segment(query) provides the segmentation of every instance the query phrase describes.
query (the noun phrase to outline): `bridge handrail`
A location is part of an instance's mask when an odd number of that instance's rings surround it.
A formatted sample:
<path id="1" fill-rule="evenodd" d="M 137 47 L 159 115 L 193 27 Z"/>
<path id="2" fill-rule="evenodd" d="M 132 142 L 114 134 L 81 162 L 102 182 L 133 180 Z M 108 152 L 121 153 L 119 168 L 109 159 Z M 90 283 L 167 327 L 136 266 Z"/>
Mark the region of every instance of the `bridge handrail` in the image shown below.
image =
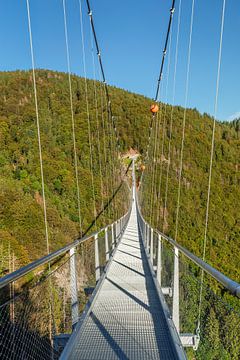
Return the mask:
<path id="1" fill-rule="evenodd" d="M 156 229 L 153 229 L 154 232 L 159 235 L 169 243 L 176 248 L 183 254 L 202 269 L 202 270 L 206 272 L 212 277 L 225 287 L 231 294 L 239 298 L 240 298 L 240 284 L 237 282 L 228 277 L 218 270 L 204 261 L 200 258 L 195 255 L 188 250 L 177 242 L 160 231 Z M 150 228 L 152 228 L 150 224 L 146 222 L 142 214 L 137 200 L 137 204 L 138 212 L 140 216 L 142 221 Z"/>
<path id="2" fill-rule="evenodd" d="M 122 219 L 127 217 L 131 209 L 131 208 L 123 216 L 112 223 L 106 226 L 95 232 L 78 239 L 71 243 L 47 255 L 42 257 L 15 271 L 0 278 L 0 289 L 17 280 L 26 275 L 30 272 L 45 264 L 46 264 L 60 256 L 66 254 L 70 249 L 74 248 L 80 244 L 84 242 L 85 242 L 91 238 L 93 238 L 98 234 L 102 232 L 107 228 L 110 227 L 118 222 Z"/>

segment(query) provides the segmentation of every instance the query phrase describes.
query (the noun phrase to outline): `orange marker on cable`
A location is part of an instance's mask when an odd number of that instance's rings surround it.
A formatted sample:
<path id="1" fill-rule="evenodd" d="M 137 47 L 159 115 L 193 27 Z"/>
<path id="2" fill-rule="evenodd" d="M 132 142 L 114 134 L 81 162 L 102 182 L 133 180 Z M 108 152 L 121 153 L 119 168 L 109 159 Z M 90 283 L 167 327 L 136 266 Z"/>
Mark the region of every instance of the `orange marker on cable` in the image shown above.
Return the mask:
<path id="1" fill-rule="evenodd" d="M 157 104 L 152 104 L 150 108 L 150 111 L 154 114 L 158 112 L 159 108 Z"/>

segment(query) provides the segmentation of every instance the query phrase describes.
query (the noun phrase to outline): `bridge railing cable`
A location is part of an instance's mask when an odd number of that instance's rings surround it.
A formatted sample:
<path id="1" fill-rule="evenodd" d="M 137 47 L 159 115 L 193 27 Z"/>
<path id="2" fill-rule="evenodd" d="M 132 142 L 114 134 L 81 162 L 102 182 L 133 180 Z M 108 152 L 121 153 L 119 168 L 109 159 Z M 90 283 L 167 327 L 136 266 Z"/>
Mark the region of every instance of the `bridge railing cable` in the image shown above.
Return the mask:
<path id="1" fill-rule="evenodd" d="M 152 230 L 160 236 L 170 244 L 175 247 L 183 254 L 187 257 L 198 266 L 205 272 L 207 273 L 220 283 L 231 293 L 236 296 L 240 298 L 240 284 L 232 280 L 216 269 L 189 251 L 177 242 L 163 233 L 156 229 Z M 140 216 L 140 222 L 145 224 L 146 226 L 150 228 L 150 224 L 146 222 L 142 216 L 142 215 L 140 210 L 138 206 L 139 218 Z"/>
<path id="2" fill-rule="evenodd" d="M 0 359 L 31 359 L 38 360 L 58 358 L 78 320 L 80 314 L 96 286 L 101 280 L 105 268 L 128 222 L 131 203 L 129 198 L 129 211 L 118 220 L 96 232 L 82 238 L 16 271 L 11 273 L 0 279 Z M 9 291 L 14 287 L 14 292 Z M 10 297 L 9 293 L 14 295 Z"/>
<path id="3" fill-rule="evenodd" d="M 151 228 L 150 224 L 142 217 L 141 211 L 138 205 L 138 214 L 139 226 L 145 248 L 160 288 L 171 313 L 173 316 L 173 303 L 174 297 L 173 284 L 175 274 L 174 261 L 176 256 L 178 256 L 179 268 L 178 278 L 179 284 L 179 297 L 177 300 L 179 303 L 179 335 L 183 346 L 187 348 L 187 354 L 191 359 L 195 353 L 203 358 L 208 358 L 214 352 L 220 359 L 223 353 L 226 358 L 237 359 L 240 355 L 240 348 L 239 344 L 240 336 L 240 306 L 239 302 L 240 294 L 240 284 L 225 275 L 186 249 L 173 239 L 167 236 L 158 230 Z M 199 298 L 199 294 L 200 288 L 202 292 L 201 305 L 202 309 L 200 322 L 198 314 Z M 203 271 L 205 275 L 205 280 L 204 285 L 201 279 L 201 275 Z M 200 324 L 200 332 L 196 333 L 196 328 L 199 322 Z"/>
<path id="4" fill-rule="evenodd" d="M 0 278 L 0 359 L 58 359 L 83 309 L 97 284 L 102 281 L 105 269 L 127 225 L 130 214 L 132 203 L 131 189 L 128 188 L 129 197 L 125 196 L 125 200 L 128 205 L 127 213 L 114 222 L 89 235 L 84 236 L 68 245 Z M 112 197 L 116 197 L 127 180 L 122 180 Z M 108 208 L 112 200 L 110 198 L 104 207 Z"/>

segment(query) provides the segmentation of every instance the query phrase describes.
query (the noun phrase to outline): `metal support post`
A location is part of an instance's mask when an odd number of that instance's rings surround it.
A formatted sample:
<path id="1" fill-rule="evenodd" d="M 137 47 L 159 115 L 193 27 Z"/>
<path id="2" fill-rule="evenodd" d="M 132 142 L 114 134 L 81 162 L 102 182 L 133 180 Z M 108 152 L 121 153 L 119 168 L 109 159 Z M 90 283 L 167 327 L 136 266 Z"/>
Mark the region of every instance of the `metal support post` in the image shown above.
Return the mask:
<path id="1" fill-rule="evenodd" d="M 72 329 L 74 328 L 78 321 L 78 315 L 79 317 L 78 308 L 78 294 L 77 283 L 76 264 L 76 251 L 75 247 L 74 247 L 70 249 L 70 278 L 71 298 L 71 303 L 72 323 Z"/>
<path id="2" fill-rule="evenodd" d="M 98 235 L 97 233 L 94 237 L 95 247 L 95 271 L 96 283 L 97 283 L 100 277 L 100 271 L 99 258 L 99 254 L 98 239 Z"/>
<path id="3" fill-rule="evenodd" d="M 150 252 L 151 240 L 151 230 L 150 225 L 148 229 L 149 235 L 148 249 L 149 254 L 150 256 Z"/>
<path id="4" fill-rule="evenodd" d="M 150 232 L 150 259 L 153 265 L 153 230 L 151 227 Z"/>
<path id="5" fill-rule="evenodd" d="M 109 258 L 109 251 L 108 236 L 108 227 L 106 227 L 105 230 L 105 246 L 106 262 L 108 262 Z"/>
<path id="6" fill-rule="evenodd" d="M 148 237 L 148 226 L 146 222 L 145 227 L 145 244 L 147 247 Z"/>
<path id="7" fill-rule="evenodd" d="M 120 224 L 120 220 L 118 220 L 117 224 L 118 222 L 118 242 L 119 240 L 121 229 Z"/>
<path id="8" fill-rule="evenodd" d="M 147 223 L 146 236 L 147 234 L 146 239 L 146 246 L 148 252 L 149 250 L 149 227 Z"/>
<path id="9" fill-rule="evenodd" d="M 117 243 L 117 222 L 115 221 L 114 225 L 115 229 L 114 236 L 115 242 L 115 246 Z"/>
<path id="10" fill-rule="evenodd" d="M 119 230 L 118 221 L 117 219 L 115 223 L 116 237 L 116 244 L 118 241 L 118 234 Z"/>
<path id="11" fill-rule="evenodd" d="M 147 225 L 148 224 L 144 223 L 144 242 L 146 246 L 147 240 Z"/>
<path id="12" fill-rule="evenodd" d="M 112 244 L 112 251 L 114 249 L 115 245 L 114 229 L 114 222 L 111 226 L 111 230 Z"/>
<path id="13" fill-rule="evenodd" d="M 178 331 L 179 334 L 180 327 L 179 324 L 179 251 L 175 246 L 174 249 L 174 270 L 173 289 L 173 313 L 172 311 L 173 317 L 173 321 L 177 331 Z"/>
<path id="14" fill-rule="evenodd" d="M 161 255 L 162 245 L 161 236 L 162 235 L 158 234 L 158 238 L 157 255 L 157 278 L 160 288 L 161 286 L 161 278 L 162 264 L 162 260 Z"/>

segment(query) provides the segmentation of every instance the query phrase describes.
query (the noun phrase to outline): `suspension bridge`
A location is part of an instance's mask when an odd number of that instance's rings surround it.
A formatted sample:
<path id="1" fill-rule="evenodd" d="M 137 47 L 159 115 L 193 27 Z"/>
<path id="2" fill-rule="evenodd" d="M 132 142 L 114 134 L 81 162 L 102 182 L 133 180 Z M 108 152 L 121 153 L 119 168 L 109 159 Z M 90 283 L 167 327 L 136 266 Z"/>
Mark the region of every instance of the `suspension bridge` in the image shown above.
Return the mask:
<path id="1" fill-rule="evenodd" d="M 230 334 L 231 342 L 223 355 L 222 359 L 240 359 L 240 350 L 232 353 L 232 347 L 238 349 L 237 344 L 240 331 L 240 314 L 231 306 L 238 303 L 240 296 L 240 284 L 206 262 L 206 254 L 213 161 L 215 128 L 217 113 L 225 11 L 225 0 L 222 6 L 215 102 L 211 146 L 202 257 L 198 257 L 178 242 L 184 147 L 191 53 L 192 32 L 195 1 L 192 1 L 187 60 L 187 69 L 178 179 L 177 202 L 174 239 L 165 234 L 168 202 L 170 161 L 171 155 L 174 105 L 171 108 L 167 151 L 164 155 L 166 108 L 159 100 L 165 60 L 172 41 L 172 25 L 176 4 L 178 17 L 173 87 L 175 92 L 181 10 L 181 1 L 172 1 L 153 109 L 149 125 L 148 143 L 144 156 L 144 168 L 140 169 L 137 155 L 131 155 L 128 165 L 124 170 L 119 156 L 121 141 L 113 111 L 109 88 L 107 84 L 90 2 L 85 0 L 91 34 L 91 48 L 95 46 L 101 79 L 101 86 L 94 81 L 94 103 L 96 115 L 97 144 L 93 144 L 88 85 L 86 73 L 86 65 L 82 2 L 79 0 L 82 41 L 87 127 L 89 148 L 93 215 L 93 220 L 83 231 L 83 218 L 81 210 L 81 198 L 78 154 L 70 55 L 69 48 L 66 2 L 62 1 L 68 73 L 69 98 L 72 132 L 73 163 L 75 171 L 77 212 L 79 223 L 79 237 L 68 245 L 50 252 L 48 213 L 45 191 L 44 159 L 42 151 L 39 99 L 32 33 L 30 0 L 26 0 L 32 67 L 32 76 L 41 178 L 42 209 L 44 221 L 47 255 L 8 273 L 0 279 L 0 359 L 100 359 L 207 359 L 217 349 L 209 327 L 217 323 L 210 324 L 211 309 L 215 309 L 225 335 Z M 96 184 L 94 178 L 94 161 L 98 162 L 101 193 L 107 192 L 106 198 L 102 197 L 99 205 L 96 198 Z M 165 154 L 167 158 L 165 194 L 160 193 L 163 174 L 162 165 Z M 100 111 L 97 96 L 98 89 L 102 93 Z M 160 198 L 164 198 L 162 211 L 159 207 Z M 99 158 L 94 160 L 94 146 Z M 118 195 L 123 192 L 121 199 L 122 205 L 118 201 Z M 93 68 L 96 73 L 95 60 L 93 55 Z M 169 74 L 170 59 L 166 67 Z M 163 113 L 163 121 L 161 134 L 161 117 Z M 163 224 L 160 232 L 160 216 Z M 99 117 L 103 123 L 100 128 Z M 104 225 L 99 221 L 103 218 Z M 203 317 L 207 312 L 209 317 Z M 226 294 L 226 298 L 219 296 Z"/>

